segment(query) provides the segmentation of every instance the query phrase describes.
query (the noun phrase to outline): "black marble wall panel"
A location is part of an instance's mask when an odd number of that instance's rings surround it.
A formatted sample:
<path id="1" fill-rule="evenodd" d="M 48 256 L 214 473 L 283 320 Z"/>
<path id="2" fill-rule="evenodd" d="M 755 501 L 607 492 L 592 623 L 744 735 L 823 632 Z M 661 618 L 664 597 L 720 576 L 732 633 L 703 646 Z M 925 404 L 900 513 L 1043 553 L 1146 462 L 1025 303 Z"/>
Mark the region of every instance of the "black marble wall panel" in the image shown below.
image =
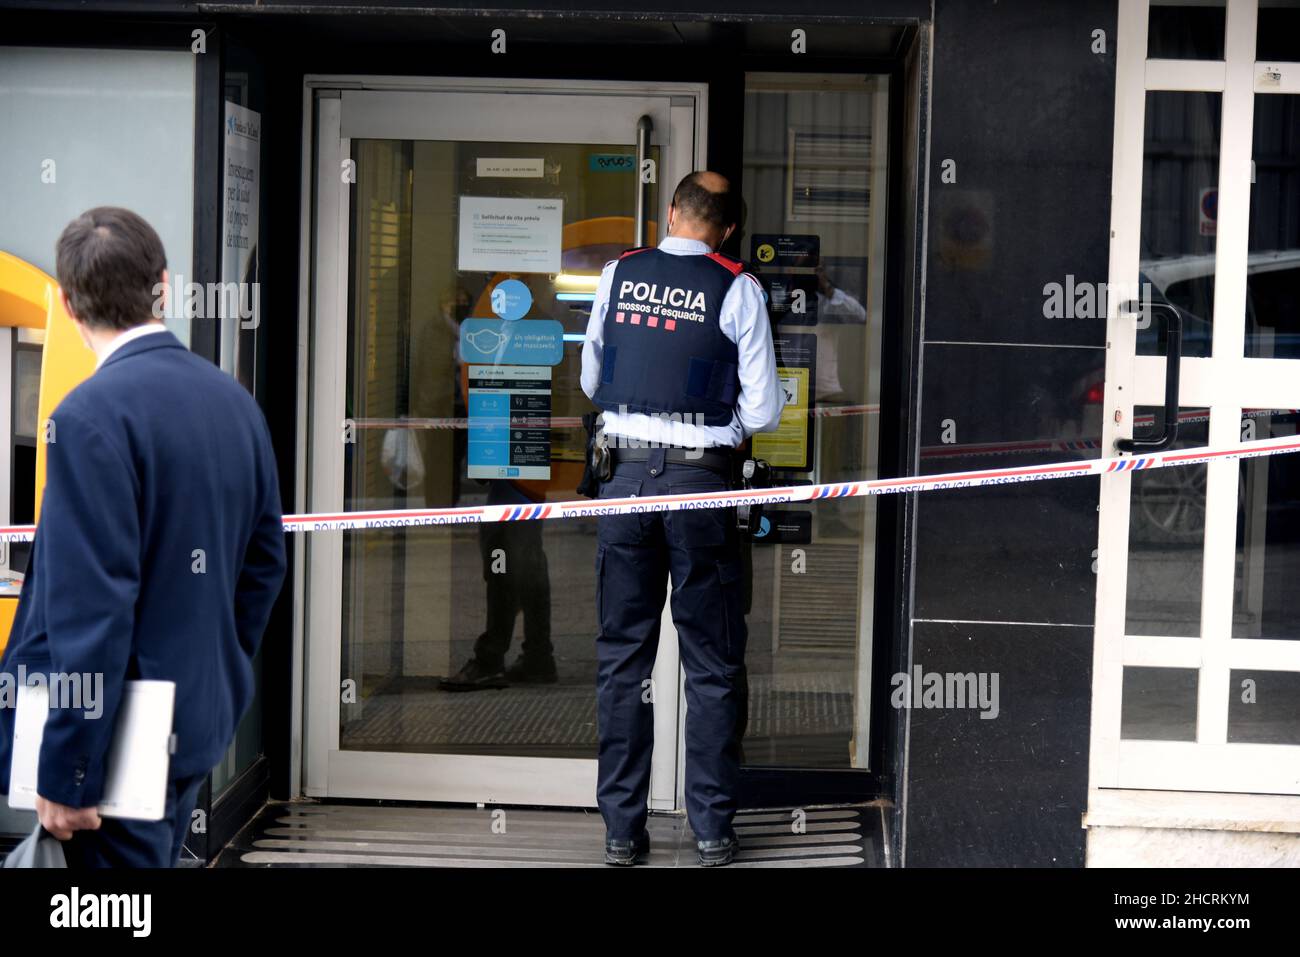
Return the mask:
<path id="1" fill-rule="evenodd" d="M 1091 624 L 1094 616 L 1095 578 L 1092 567 L 1098 522 L 1098 483 L 1095 478 L 1058 480 L 924 494 L 917 505 L 914 618 Z M 1104 350 L 1094 348 L 930 343 L 925 346 L 921 405 L 919 470 L 925 474 L 997 469 L 1098 457 L 1102 411 L 1098 394 L 1103 381 Z"/>
<path id="2" fill-rule="evenodd" d="M 1074 318 L 1045 318 L 1043 288 L 1053 283 L 1103 282 L 1107 277 L 1113 120 L 1115 0 L 1043 3 L 1039 0 L 938 0 L 936 10 L 929 174 L 929 251 L 925 330 L 927 340 L 1104 344 L 1104 324 L 1075 314 Z"/>
<path id="3" fill-rule="evenodd" d="M 920 620 L 1005 621 L 1092 625 L 1095 611 L 1094 551 L 1097 543 L 1099 478 L 1091 477 L 926 493 L 917 515 L 913 616 Z"/>
<path id="4" fill-rule="evenodd" d="M 928 235 L 919 415 L 914 447 L 922 473 L 1002 468 L 1099 456 L 1106 306 L 1100 296 L 1108 267 L 1114 95 L 1116 0 L 1045 3 L 1028 0 L 936 0 L 930 123 Z M 999 673 L 1003 703 L 998 719 L 982 720 L 973 710 L 921 710 L 910 713 L 903 815 L 907 865 L 1082 865 L 1087 771 L 1098 481 L 1091 477 L 921 494 L 915 508 L 911 663 L 928 670 Z"/>
<path id="5" fill-rule="evenodd" d="M 1064 461 L 1098 456 L 1102 424 L 1101 388 L 1104 382 L 1105 350 L 1100 348 L 925 343 L 923 354 L 923 375 L 920 417 L 920 470 L 922 474 Z"/>
<path id="6" fill-rule="evenodd" d="M 1085 833 L 1080 826 L 1086 800 L 1092 628 L 1054 626 L 917 623 L 913 633 L 913 665 L 924 672 L 984 675 L 988 706 L 931 708 L 911 706 L 908 712 L 910 742 L 906 778 L 904 866 L 1083 866 Z"/>

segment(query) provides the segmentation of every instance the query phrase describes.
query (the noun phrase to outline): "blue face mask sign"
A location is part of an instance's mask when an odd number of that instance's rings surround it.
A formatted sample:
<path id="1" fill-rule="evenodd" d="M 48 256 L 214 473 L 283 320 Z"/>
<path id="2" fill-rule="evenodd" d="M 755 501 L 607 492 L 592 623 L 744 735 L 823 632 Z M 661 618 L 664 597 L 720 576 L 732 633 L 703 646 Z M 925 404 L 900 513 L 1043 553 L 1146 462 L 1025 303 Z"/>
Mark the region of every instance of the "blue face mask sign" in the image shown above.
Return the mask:
<path id="1" fill-rule="evenodd" d="M 522 319 L 528 312 L 532 304 L 532 296 L 526 284 L 517 279 L 508 279 L 499 283 L 492 291 L 490 297 L 490 307 L 495 315 L 506 321 L 514 321 Z"/>
<path id="2" fill-rule="evenodd" d="M 497 319 L 481 318 L 469 318 L 462 322 L 460 328 L 460 356 L 464 363 L 503 365 L 530 365 L 553 366 L 562 361 L 564 329 L 559 321 L 547 319 L 508 322 Z"/>

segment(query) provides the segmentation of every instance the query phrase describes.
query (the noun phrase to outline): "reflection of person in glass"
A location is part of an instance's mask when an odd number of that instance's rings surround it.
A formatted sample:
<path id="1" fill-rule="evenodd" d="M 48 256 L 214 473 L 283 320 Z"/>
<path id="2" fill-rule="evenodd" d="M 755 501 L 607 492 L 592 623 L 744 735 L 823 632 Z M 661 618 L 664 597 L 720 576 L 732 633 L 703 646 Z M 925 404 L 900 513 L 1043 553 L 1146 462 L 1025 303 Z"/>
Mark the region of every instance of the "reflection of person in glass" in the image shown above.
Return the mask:
<path id="1" fill-rule="evenodd" d="M 487 618 L 484 631 L 475 642 L 473 655 L 456 674 L 443 680 L 439 686 L 446 691 L 471 691 L 504 687 L 518 683 L 549 684 L 557 681 L 551 636 L 550 583 L 547 557 L 544 550 L 542 521 L 484 523 L 479 525 L 479 544 L 486 590 Z M 544 490 L 533 483 L 518 483 L 505 480 L 488 480 L 488 505 L 532 504 L 545 498 Z M 516 618 L 522 613 L 524 637 L 519 658 L 508 669 L 504 662 L 513 636 Z M 465 416 L 465 398 L 468 392 L 467 368 L 462 364 L 458 377 L 457 416 Z M 455 468 L 459 478 L 462 462 L 464 430 L 458 429 L 458 444 Z"/>
<path id="2" fill-rule="evenodd" d="M 815 329 L 817 348 L 815 388 L 816 404 L 822 408 L 842 406 L 859 400 L 851 392 L 858 377 L 851 366 L 846 367 L 849 389 L 842 383 L 838 361 L 840 353 L 852 356 L 857 349 L 844 347 L 846 342 L 858 342 L 856 335 L 845 327 L 867 323 L 867 311 L 858 298 L 834 283 L 824 266 L 819 264 L 815 268 L 818 325 Z M 860 476 L 863 466 L 863 432 L 860 419 L 855 418 L 823 419 L 817 426 L 818 455 L 816 480 L 824 482 L 848 481 Z M 852 509 L 838 503 L 815 511 L 819 539 L 842 537 L 851 539 L 856 532 L 842 517 Z"/>
<path id="3" fill-rule="evenodd" d="M 548 564 L 543 545 L 543 521 L 481 523 L 479 527 L 479 542 L 486 588 L 487 619 L 484 632 L 476 639 L 473 655 L 457 674 L 441 681 L 442 690 L 467 691 L 506 687 L 513 683 L 550 684 L 557 680 L 551 636 L 550 584 Z M 489 481 L 488 505 L 532 504 L 533 500 L 509 481 Z M 507 669 L 505 659 L 513 635 L 516 618 L 522 612 L 524 637 L 519 658 Z"/>
<path id="4" fill-rule="evenodd" d="M 471 312 L 471 297 L 460 284 L 451 284 L 442 291 L 437 313 L 414 324 L 411 335 L 412 369 L 410 380 L 410 415 L 417 418 L 466 417 L 465 404 L 458 369 L 458 345 L 460 324 Z M 433 463 L 446 460 L 447 431 L 423 429 L 419 431 L 421 454 L 431 473 L 424 485 L 425 506 L 432 507 L 446 505 L 447 487 L 432 476 Z M 460 479 L 466 454 L 466 429 L 457 429 L 451 432 L 452 465 L 450 491 L 452 505 L 459 501 Z M 448 397 L 447 382 L 450 378 L 453 394 Z"/>
<path id="5" fill-rule="evenodd" d="M 866 321 L 866 310 L 858 300 L 844 290 L 834 285 L 823 266 L 818 265 L 815 271 L 817 282 L 818 318 L 840 322 L 862 323 Z M 816 393 L 820 403 L 841 403 L 847 399 L 839 378 L 838 363 L 838 351 L 832 330 L 820 327 L 817 331 Z"/>

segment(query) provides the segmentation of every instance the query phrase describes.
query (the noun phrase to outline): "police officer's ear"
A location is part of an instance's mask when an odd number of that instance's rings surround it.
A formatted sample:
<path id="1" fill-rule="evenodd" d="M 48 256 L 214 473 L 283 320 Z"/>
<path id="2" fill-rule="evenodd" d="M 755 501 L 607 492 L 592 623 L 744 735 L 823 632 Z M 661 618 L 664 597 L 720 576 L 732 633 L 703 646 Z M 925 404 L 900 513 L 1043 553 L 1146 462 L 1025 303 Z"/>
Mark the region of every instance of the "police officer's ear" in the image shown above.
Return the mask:
<path id="1" fill-rule="evenodd" d="M 725 228 L 721 237 L 718 243 L 718 249 L 721 249 L 725 244 L 737 227 L 734 223 Z"/>

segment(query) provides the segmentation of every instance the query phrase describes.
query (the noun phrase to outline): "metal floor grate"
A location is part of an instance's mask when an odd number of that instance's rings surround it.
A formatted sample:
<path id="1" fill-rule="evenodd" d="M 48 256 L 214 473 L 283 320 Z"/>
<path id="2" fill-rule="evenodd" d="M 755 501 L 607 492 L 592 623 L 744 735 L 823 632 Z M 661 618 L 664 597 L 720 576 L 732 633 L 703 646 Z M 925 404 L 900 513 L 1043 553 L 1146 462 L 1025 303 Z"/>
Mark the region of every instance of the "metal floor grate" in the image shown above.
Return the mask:
<path id="1" fill-rule="evenodd" d="M 365 701 L 363 715 L 347 722 L 342 731 L 345 748 L 370 750 L 484 746 L 495 750 L 505 746 L 575 746 L 589 748 L 594 756 L 597 740 L 594 685 L 520 686 L 461 694 L 409 688 L 396 693 L 374 695 Z M 853 723 L 852 694 L 843 690 L 836 677 L 819 673 L 784 677 L 776 688 L 769 676 L 751 676 L 747 735 L 757 738 L 774 738 L 799 735 L 847 734 Z"/>
<path id="2" fill-rule="evenodd" d="M 600 816 L 592 811 L 446 808 L 438 807 L 314 804 L 269 805 L 222 854 L 217 866 L 237 867 L 378 866 L 499 867 L 603 867 L 604 828 Z M 733 867 L 883 867 L 881 835 L 882 809 L 875 806 L 807 810 L 802 834 L 794 831 L 791 812 L 778 810 L 741 812 L 734 823 L 742 845 Z M 655 814 L 650 817 L 651 852 L 646 866 L 654 867 L 698 867 L 693 836 L 683 816 Z"/>

